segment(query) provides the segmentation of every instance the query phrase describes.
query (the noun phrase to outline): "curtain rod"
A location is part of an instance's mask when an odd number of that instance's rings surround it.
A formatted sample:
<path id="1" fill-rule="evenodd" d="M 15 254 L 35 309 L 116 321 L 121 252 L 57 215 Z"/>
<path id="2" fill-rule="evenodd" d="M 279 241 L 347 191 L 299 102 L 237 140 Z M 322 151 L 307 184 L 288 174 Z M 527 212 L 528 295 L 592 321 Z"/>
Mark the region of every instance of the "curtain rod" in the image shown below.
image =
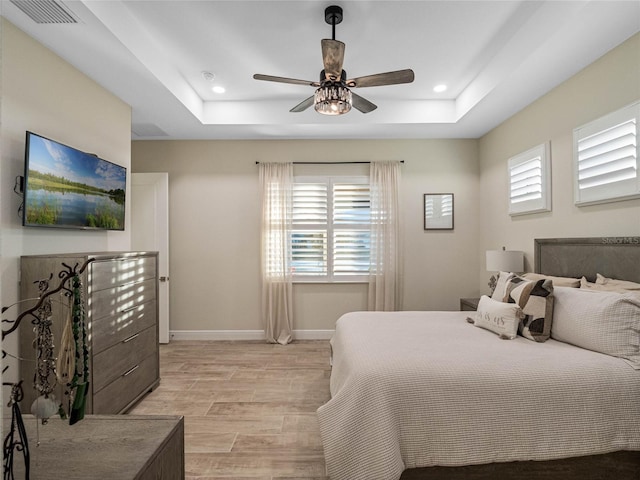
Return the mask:
<path id="1" fill-rule="evenodd" d="M 318 165 L 329 164 L 369 164 L 373 162 L 369 161 L 349 161 L 321 162 L 315 162 L 311 161 L 313 162 L 290 162 L 295 165 L 308 164 Z M 256 165 L 260 164 L 262 162 L 256 161 Z M 404 160 L 401 160 L 400 163 L 405 163 Z"/>

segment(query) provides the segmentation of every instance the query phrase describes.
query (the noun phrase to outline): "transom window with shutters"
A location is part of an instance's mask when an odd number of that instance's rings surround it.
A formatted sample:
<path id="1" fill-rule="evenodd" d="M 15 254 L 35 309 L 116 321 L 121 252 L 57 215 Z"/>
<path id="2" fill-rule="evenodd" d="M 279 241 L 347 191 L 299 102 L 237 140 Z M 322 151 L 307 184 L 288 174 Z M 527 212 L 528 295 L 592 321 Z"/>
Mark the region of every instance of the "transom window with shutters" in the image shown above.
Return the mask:
<path id="1" fill-rule="evenodd" d="M 513 216 L 547 211 L 551 211 L 550 164 L 549 142 L 532 148 L 509 159 L 508 163 L 509 183 L 509 214 Z"/>
<path id="2" fill-rule="evenodd" d="M 370 194 L 368 177 L 298 177 L 294 178 L 293 199 L 292 246 L 292 270 L 294 281 L 329 282 L 367 281 L 370 261 Z"/>
<path id="3" fill-rule="evenodd" d="M 640 121 L 640 101 L 607 115 L 574 130 L 574 195 L 576 205 L 584 205 L 636 198 L 640 196 L 639 157 L 638 132 Z"/>

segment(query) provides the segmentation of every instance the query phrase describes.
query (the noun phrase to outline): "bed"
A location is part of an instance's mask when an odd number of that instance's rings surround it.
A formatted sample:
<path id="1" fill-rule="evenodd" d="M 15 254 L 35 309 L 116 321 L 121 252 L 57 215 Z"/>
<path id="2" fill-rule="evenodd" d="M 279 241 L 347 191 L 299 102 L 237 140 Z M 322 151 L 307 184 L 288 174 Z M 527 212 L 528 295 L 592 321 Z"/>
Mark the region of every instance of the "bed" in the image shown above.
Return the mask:
<path id="1" fill-rule="evenodd" d="M 631 340 L 620 355 L 606 354 L 552 338 L 540 343 L 520 336 L 503 341 L 494 333 L 466 322 L 469 312 L 352 312 L 338 319 L 332 345 L 331 400 L 317 410 L 328 474 L 332 480 L 464 479 L 605 478 L 637 480 L 640 476 L 640 302 L 632 299 L 635 294 L 592 292 L 564 287 L 555 287 L 556 314 L 586 318 L 609 298 L 629 297 L 624 315 L 630 320 L 626 332 Z M 605 237 L 582 239 L 541 239 L 535 241 L 535 270 L 556 277 L 583 277 L 583 287 L 595 288 L 598 278 L 621 279 L 640 283 L 640 237 Z M 558 336 L 568 324 L 562 316 L 558 322 Z M 598 305 L 582 301 L 587 294 Z M 591 309 L 582 316 L 580 308 Z"/>

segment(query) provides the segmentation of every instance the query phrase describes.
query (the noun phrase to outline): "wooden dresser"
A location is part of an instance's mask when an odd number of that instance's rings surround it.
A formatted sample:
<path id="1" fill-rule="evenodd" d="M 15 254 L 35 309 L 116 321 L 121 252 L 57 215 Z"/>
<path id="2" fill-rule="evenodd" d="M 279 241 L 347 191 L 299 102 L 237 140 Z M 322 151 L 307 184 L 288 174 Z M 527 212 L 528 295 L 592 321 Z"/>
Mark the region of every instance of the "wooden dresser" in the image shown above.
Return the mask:
<path id="1" fill-rule="evenodd" d="M 52 419 L 45 425 L 39 425 L 36 433 L 36 419 L 26 414 L 24 420 L 29 442 L 31 459 L 30 471 L 32 479 L 63 480 L 183 480 L 185 475 L 184 450 L 184 419 L 179 416 L 137 416 L 133 415 L 103 416 L 88 416 L 72 426 L 58 418 Z M 24 467 L 22 455 L 16 451 L 14 462 L 15 478 L 24 478 Z M 35 444 L 39 436 L 40 446 Z"/>
<path id="2" fill-rule="evenodd" d="M 157 252 L 108 252 L 27 256 L 21 257 L 21 299 L 38 297 L 37 281 L 53 275 L 50 285 L 51 290 L 57 286 L 58 274 L 63 268 L 63 264 L 80 267 L 89 259 L 94 259 L 81 276 L 84 292 L 86 314 L 89 326 L 90 352 L 90 391 L 88 396 L 86 414 L 114 414 L 124 412 L 159 383 Z M 54 349 L 57 356 L 67 310 L 66 299 L 60 295 L 52 295 Z M 22 404 L 23 412 L 29 412 L 31 404 L 38 394 L 33 387 L 34 363 L 22 361 L 21 366 L 21 377 L 24 381 L 25 398 Z M 24 321 L 20 328 L 20 350 L 22 358 L 35 358 L 33 326 Z M 58 401 L 62 398 L 61 387 L 54 392 Z"/>

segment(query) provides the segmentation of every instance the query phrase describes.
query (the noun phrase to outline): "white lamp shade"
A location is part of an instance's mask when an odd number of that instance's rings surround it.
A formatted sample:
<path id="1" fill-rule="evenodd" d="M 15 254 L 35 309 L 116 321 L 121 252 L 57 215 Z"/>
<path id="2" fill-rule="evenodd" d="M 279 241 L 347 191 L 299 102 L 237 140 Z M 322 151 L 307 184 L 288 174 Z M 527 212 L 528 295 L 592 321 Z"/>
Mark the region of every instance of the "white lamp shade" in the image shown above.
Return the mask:
<path id="1" fill-rule="evenodd" d="M 486 270 L 497 272 L 501 271 L 506 272 L 520 272 L 524 271 L 524 255 L 522 251 L 492 250 L 488 250 L 486 253 Z"/>

